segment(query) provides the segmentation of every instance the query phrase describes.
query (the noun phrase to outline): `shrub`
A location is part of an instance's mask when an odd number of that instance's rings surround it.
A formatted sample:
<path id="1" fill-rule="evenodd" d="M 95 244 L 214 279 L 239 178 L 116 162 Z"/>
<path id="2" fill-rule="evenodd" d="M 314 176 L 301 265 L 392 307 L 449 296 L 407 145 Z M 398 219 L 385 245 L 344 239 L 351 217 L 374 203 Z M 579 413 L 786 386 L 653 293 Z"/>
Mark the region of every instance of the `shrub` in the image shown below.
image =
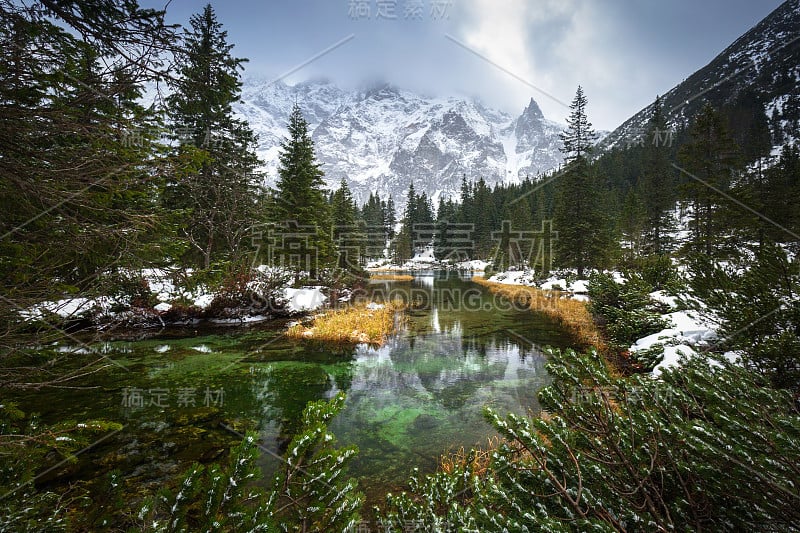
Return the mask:
<path id="1" fill-rule="evenodd" d="M 488 468 L 475 468 L 472 461 L 457 463 L 455 468 L 424 477 L 413 474 L 408 492 L 388 496 L 386 509 L 380 513 L 383 525 L 398 530 L 411 522 L 424 531 L 576 531 L 793 530 L 800 519 L 800 494 L 797 481 L 800 476 L 800 418 L 789 394 L 766 387 L 759 375 L 721 360 L 711 362 L 701 357 L 692 358 L 681 367 L 664 371 L 661 381 L 640 375 L 624 378 L 614 377 L 598 353 L 553 352 L 548 367 L 554 383 L 540 392 L 540 400 L 550 415 L 533 419 L 486 410 L 487 418 L 503 438 Z"/>
<path id="2" fill-rule="evenodd" d="M 696 258 L 691 267 L 691 290 L 694 297 L 704 302 L 701 311 L 714 310 L 714 319 L 719 321 L 720 350 L 742 351 L 745 364 L 769 377 L 776 387 L 789 388 L 800 394 L 800 299 L 800 262 L 790 260 L 780 247 L 767 244 L 751 253 L 729 262 L 723 267 L 706 258 Z"/>
<path id="3" fill-rule="evenodd" d="M 682 280 L 670 257 L 666 255 L 651 255 L 641 257 L 636 259 L 634 270 L 651 289 L 649 293 L 658 290 L 663 290 L 674 294 L 684 289 Z"/>
<path id="4" fill-rule="evenodd" d="M 286 285 L 290 276 L 276 269 L 269 269 L 262 271 L 252 268 L 247 264 L 241 264 L 231 268 L 223 278 L 215 292 L 215 296 L 205 311 L 206 317 L 221 318 L 236 318 L 259 314 L 265 314 L 274 310 L 273 301 L 277 295 L 277 291 Z"/>
<path id="5" fill-rule="evenodd" d="M 639 338 L 655 333 L 668 326 L 668 322 L 660 316 L 661 307 L 648 296 L 653 288 L 638 276 L 631 276 L 624 285 L 617 283 L 609 274 L 592 274 L 589 284 L 590 309 L 598 324 L 605 332 L 613 347 L 620 351 L 625 350 Z"/>
<path id="6" fill-rule="evenodd" d="M 157 304 L 158 300 L 156 294 L 152 292 L 148 281 L 140 273 L 136 272 L 116 271 L 103 277 L 101 281 L 100 292 L 110 296 L 121 304 L 136 308 L 150 308 Z M 114 310 L 123 310 L 118 305 Z"/>

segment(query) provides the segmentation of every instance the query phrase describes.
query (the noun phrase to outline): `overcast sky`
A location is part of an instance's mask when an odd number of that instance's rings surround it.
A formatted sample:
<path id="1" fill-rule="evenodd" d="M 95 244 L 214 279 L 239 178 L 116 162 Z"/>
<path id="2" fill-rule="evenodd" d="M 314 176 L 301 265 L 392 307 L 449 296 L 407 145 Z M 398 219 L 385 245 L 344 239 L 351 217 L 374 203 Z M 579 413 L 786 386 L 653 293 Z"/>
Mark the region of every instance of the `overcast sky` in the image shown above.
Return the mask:
<path id="1" fill-rule="evenodd" d="M 582 85 L 589 99 L 589 118 L 597 129 L 610 130 L 706 63 L 782 3 L 776 0 L 343 0 L 228 0 L 212 4 L 234 47 L 234 55 L 251 59 L 245 73 L 271 80 L 292 71 L 284 80 L 289 84 L 311 78 L 327 78 L 347 89 L 383 81 L 431 95 L 463 95 L 479 97 L 484 103 L 517 115 L 533 96 L 548 118 L 563 122 L 578 83 Z M 205 2 L 173 0 L 167 9 L 169 21 L 187 25 L 190 15 L 201 10 Z M 163 7 L 163 1 L 139 0 L 144 7 Z"/>

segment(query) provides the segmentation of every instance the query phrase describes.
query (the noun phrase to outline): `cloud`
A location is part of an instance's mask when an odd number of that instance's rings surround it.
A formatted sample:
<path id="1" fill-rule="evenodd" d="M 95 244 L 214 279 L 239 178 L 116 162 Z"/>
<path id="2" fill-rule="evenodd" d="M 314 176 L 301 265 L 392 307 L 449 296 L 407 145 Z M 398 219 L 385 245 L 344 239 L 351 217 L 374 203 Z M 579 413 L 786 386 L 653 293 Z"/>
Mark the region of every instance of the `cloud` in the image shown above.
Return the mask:
<path id="1" fill-rule="evenodd" d="M 484 92 L 494 92 L 501 105 L 508 110 L 519 109 L 532 97 L 538 102 L 546 117 L 563 122 L 570 111 L 564 104 L 571 102 L 578 84 L 582 85 L 589 99 L 589 118 L 599 129 L 612 129 L 623 119 L 648 103 L 655 95 L 655 90 L 642 73 L 641 67 L 647 56 L 647 43 L 635 43 L 626 20 L 607 6 L 588 0 L 541 0 L 534 2 L 515 0 L 500 2 L 489 0 L 470 0 L 459 32 L 465 43 L 481 54 L 528 82 L 524 83 L 488 64 L 480 68 Z"/>
<path id="2" fill-rule="evenodd" d="M 531 85 L 567 104 L 572 100 L 577 84 L 583 85 L 589 100 L 588 117 L 598 129 L 611 129 L 702 66 L 777 5 L 781 0 L 676 0 L 672 2 L 571 0 L 451 0 L 445 17 L 433 18 L 426 9 L 420 20 L 407 20 L 403 15 L 404 0 L 397 0 L 398 20 L 376 20 L 376 1 L 370 0 L 374 13 L 368 20 L 351 17 L 347 0 L 303 0 L 281 1 L 237 0 L 216 5 L 219 17 L 235 45 L 234 54 L 251 59 L 246 72 L 270 79 L 303 63 L 350 34 L 356 36 L 346 44 L 304 66 L 286 80 L 290 83 L 323 76 L 348 89 L 379 79 L 416 91 L 439 96 L 477 96 L 488 105 L 518 116 L 533 96 L 548 118 L 563 122 L 569 111 L 564 106 L 533 89 Z M 194 0 L 171 0 L 168 11 L 170 22 L 186 23 L 190 15 L 200 9 Z M 524 83 L 448 39 L 448 35 L 519 77 Z M 163 0 L 141 0 L 145 7 L 163 7 Z"/>
<path id="3" fill-rule="evenodd" d="M 534 97 L 549 118 L 562 120 L 567 111 L 557 100 L 568 102 L 557 72 L 550 70 L 548 64 L 564 33 L 564 29 L 572 26 L 574 0 L 545 0 L 534 3 L 523 0 L 507 0 L 503 2 L 488 0 L 471 0 L 468 4 L 460 33 L 464 43 L 493 62 L 514 74 L 514 77 L 487 63 L 476 67 L 476 77 L 482 81 L 487 90 L 500 94 L 506 108 L 524 106 L 530 97 Z M 513 77 L 521 78 L 524 83 Z"/>

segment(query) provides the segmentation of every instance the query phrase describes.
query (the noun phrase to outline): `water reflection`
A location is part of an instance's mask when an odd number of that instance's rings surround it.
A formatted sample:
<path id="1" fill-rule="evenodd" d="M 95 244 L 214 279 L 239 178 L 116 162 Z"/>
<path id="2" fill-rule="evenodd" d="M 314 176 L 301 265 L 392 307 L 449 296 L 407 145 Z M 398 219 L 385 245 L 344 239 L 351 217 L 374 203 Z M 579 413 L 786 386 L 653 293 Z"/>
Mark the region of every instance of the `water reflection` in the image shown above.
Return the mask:
<path id="1" fill-rule="evenodd" d="M 334 365 L 294 364 L 289 366 L 274 363 L 254 385 L 257 399 L 262 406 L 262 430 L 266 439 L 281 450 L 295 429 L 305 401 L 330 396 L 341 390 L 348 392 L 346 408 L 334 422 L 332 429 L 342 444 L 357 444 L 360 451 L 351 473 L 361 478 L 368 492 L 385 491 L 406 482 L 410 467 L 432 472 L 441 454 L 451 449 L 484 444 L 493 431 L 483 418 L 483 408 L 488 405 L 504 412 L 535 415 L 539 410 L 537 393 L 548 381 L 541 344 L 566 345 L 566 338 L 550 324 L 526 312 L 498 308 L 493 304 L 492 295 L 464 279 L 463 275 L 427 272 L 416 276 L 414 282 L 396 284 L 389 289 L 393 298 L 403 292 L 425 300 L 425 305 L 412 307 L 402 331 L 381 348 L 358 346 L 345 359 Z M 372 296 L 378 299 L 387 295 L 387 284 L 380 284 Z"/>
<path id="2" fill-rule="evenodd" d="M 501 304 L 487 291 L 469 281 L 469 274 L 429 272 L 415 274 L 414 282 L 375 283 L 370 298 L 402 297 L 411 304 L 401 331 L 380 348 L 361 347 L 337 348 L 324 344 L 292 341 L 282 336 L 283 324 L 270 324 L 247 330 L 226 330 L 200 335 L 195 331 L 156 335 L 152 338 L 103 343 L 99 348 L 130 371 L 86 376 L 86 390 L 47 390 L 19 394 L 20 406 L 51 424 L 66 419 L 101 418 L 125 423 L 125 429 L 81 456 L 80 464 L 68 472 L 54 471 L 47 484 L 98 478 L 111 468 L 118 468 L 125 474 L 135 472 L 136 482 L 156 484 L 194 461 L 214 461 L 239 437 L 221 428 L 234 427 L 239 431 L 255 426 L 261 434 L 263 447 L 275 454 L 283 453 L 299 427 L 303 410 L 308 401 L 330 398 L 339 391 L 347 392 L 347 405 L 331 426 L 341 444 L 355 444 L 361 449 L 351 469 L 374 504 L 388 491 L 403 486 L 412 467 L 433 472 L 440 455 L 454 448 L 484 444 L 493 433 L 481 414 L 487 404 L 502 412 L 538 413 L 537 393 L 548 381 L 541 345 L 568 346 L 569 338 L 547 319 Z M 267 480 L 279 463 L 271 454 L 261 457 Z M 225 392 L 213 405 L 203 400 L 208 390 Z M 84 356 L 78 353 L 66 360 L 79 366 Z M 142 401 L 125 403 L 136 390 Z"/>

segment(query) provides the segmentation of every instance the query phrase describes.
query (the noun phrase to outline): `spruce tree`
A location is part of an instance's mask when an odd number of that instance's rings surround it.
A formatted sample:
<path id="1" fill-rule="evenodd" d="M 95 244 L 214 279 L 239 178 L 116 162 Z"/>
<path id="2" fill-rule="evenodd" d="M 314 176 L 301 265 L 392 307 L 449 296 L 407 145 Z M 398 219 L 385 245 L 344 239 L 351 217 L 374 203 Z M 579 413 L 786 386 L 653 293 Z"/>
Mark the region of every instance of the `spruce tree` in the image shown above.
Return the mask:
<path id="1" fill-rule="evenodd" d="M 18 315 L 5 324 L 6 311 L 15 316 L 19 305 L 26 306 L 44 299 L 61 298 L 68 292 L 98 292 L 115 271 L 134 269 L 160 261 L 171 239 L 161 213 L 152 200 L 160 188 L 164 170 L 153 132 L 159 124 L 153 112 L 141 106 L 142 84 L 162 74 L 162 53 L 173 44 L 174 29 L 164 24 L 163 12 L 141 8 L 134 2 L 99 2 L 88 9 L 79 2 L 5 2 L 0 5 L 0 100 L 2 104 L 0 136 L 0 276 L 4 280 L 0 308 L 0 322 L 12 331 L 21 324 Z"/>
<path id="2" fill-rule="evenodd" d="M 499 227 L 499 220 L 497 220 L 494 209 L 494 204 L 491 191 L 484 180 L 482 176 L 472 188 L 472 193 L 469 207 L 473 218 L 471 222 L 475 224 L 474 232 L 475 250 L 476 257 L 485 258 L 489 257 L 496 244 L 492 237 L 492 232 L 496 231 Z"/>
<path id="3" fill-rule="evenodd" d="M 357 209 L 350 190 L 345 179 L 342 178 L 339 188 L 332 193 L 331 210 L 331 218 L 333 222 L 332 235 L 338 250 L 337 266 L 342 269 L 353 271 L 360 271 L 360 265 L 364 249 L 364 235 L 357 216 Z"/>
<path id="4" fill-rule="evenodd" d="M 689 253 L 700 253 L 710 256 L 720 253 L 726 242 L 727 226 L 723 218 L 723 207 L 729 202 L 723 195 L 728 191 L 732 179 L 738 175 L 738 148 L 730 136 L 722 115 L 707 104 L 700 112 L 690 130 L 691 140 L 680 149 L 679 158 L 686 175 L 682 187 L 685 199 L 691 207 L 690 218 L 690 240 L 685 245 L 685 251 Z"/>
<path id="5" fill-rule="evenodd" d="M 647 129 L 647 142 L 644 148 L 644 164 L 638 184 L 638 194 L 645 210 L 646 224 L 643 246 L 645 253 L 660 255 L 667 251 L 669 247 L 668 231 L 672 228 L 669 210 L 674 204 L 674 170 L 670 164 L 669 153 L 671 146 L 671 138 L 661 100 L 658 96 L 652 106 L 653 110 Z"/>
<path id="6" fill-rule="evenodd" d="M 558 239 L 555 244 L 558 262 L 563 266 L 577 269 L 579 277 L 583 277 L 586 269 L 601 267 L 607 263 L 612 245 L 612 235 L 610 222 L 604 211 L 607 207 L 602 204 L 602 191 L 588 158 L 595 135 L 586 115 L 587 100 L 580 85 L 571 105 L 571 114 L 567 121 L 567 130 L 561 135 L 566 165 L 555 182 L 555 191 L 556 199 L 554 217 L 554 228 L 558 233 Z"/>
<path id="7" fill-rule="evenodd" d="M 367 201 L 362 208 L 362 216 L 365 222 L 368 227 L 383 227 L 383 214 L 380 209 L 380 199 L 373 193 L 371 193 Z"/>
<path id="8" fill-rule="evenodd" d="M 395 236 L 396 214 L 395 205 L 391 195 L 386 202 L 386 208 L 384 214 L 384 226 L 386 235 L 388 239 L 393 239 Z"/>
<path id="9" fill-rule="evenodd" d="M 457 218 L 457 212 L 455 204 L 450 199 L 446 199 L 441 195 L 437 210 L 436 225 L 436 230 L 434 242 L 434 255 L 438 260 L 447 259 L 454 261 L 466 259 L 455 255 L 463 250 L 463 246 L 459 247 L 455 241 L 453 226 Z"/>
<path id="10" fill-rule="evenodd" d="M 647 203 L 642 201 L 642 198 L 638 195 L 634 189 L 630 189 L 623 202 L 621 216 L 619 220 L 620 228 L 626 243 L 628 259 L 632 259 L 641 255 L 642 251 L 645 232 L 645 228 L 648 222 L 647 211 Z"/>
<path id="11" fill-rule="evenodd" d="M 291 265 L 295 272 L 295 278 L 298 282 L 300 273 L 307 264 L 306 260 L 312 257 L 309 275 L 314 280 L 317 276 L 317 268 L 330 266 L 334 259 L 333 244 L 329 230 L 330 226 L 330 211 L 324 190 L 323 173 L 316 159 L 314 145 L 308 130 L 308 124 L 296 103 L 291 113 L 288 126 L 288 137 L 282 142 L 279 158 L 278 178 L 271 211 L 272 222 L 278 226 L 290 230 L 295 225 L 306 228 L 305 253 L 308 257 L 302 257 L 300 263 Z M 287 250 L 283 257 L 293 257 Z"/>
<path id="12" fill-rule="evenodd" d="M 535 262 L 539 246 L 543 244 L 537 238 L 531 239 L 517 239 L 517 232 L 533 229 L 530 206 L 527 198 L 519 195 L 514 195 L 516 199 L 513 204 L 506 202 L 499 231 L 494 232 L 495 250 L 493 254 L 493 269 L 497 271 L 507 270 L 510 265 L 519 268 L 527 268 L 533 266 L 530 262 Z"/>
<path id="13" fill-rule="evenodd" d="M 256 194 L 254 170 L 260 164 L 255 152 L 256 137 L 244 121 L 234 118 L 232 105 L 239 100 L 241 90 L 240 71 L 245 60 L 231 56 L 232 44 L 227 43 L 227 36 L 210 5 L 206 5 L 202 12 L 191 17 L 191 29 L 184 32 L 182 45 L 177 54 L 179 65 L 178 76 L 171 81 L 173 92 L 167 100 L 168 112 L 176 139 L 180 143 L 175 152 L 177 178 L 169 184 L 164 200 L 167 207 L 186 213 L 182 229 L 187 241 L 197 253 L 202 267 L 209 268 L 213 259 L 237 259 L 242 253 L 240 245 L 256 220 Z"/>
<path id="14" fill-rule="evenodd" d="M 412 182 L 409 186 L 401 229 L 395 240 L 393 253 L 395 261 L 401 263 L 406 261 L 414 256 L 414 236 L 414 226 L 419 217 L 418 213 L 419 203 L 414 186 Z"/>
<path id="15" fill-rule="evenodd" d="M 460 190 L 460 204 L 459 221 L 463 223 L 473 223 L 475 222 L 473 210 L 474 201 L 473 196 L 473 188 L 472 183 L 466 181 L 466 176 L 462 176 L 462 180 Z"/>
<path id="16" fill-rule="evenodd" d="M 588 104 L 588 100 L 583 91 L 582 87 L 579 85 L 577 89 L 576 94 L 570 106 L 571 112 L 567 120 L 567 128 L 559 136 L 563 144 L 562 151 L 565 155 L 565 162 L 568 163 L 580 158 L 586 157 L 591 150 L 597 135 L 588 119 L 586 108 Z"/>

